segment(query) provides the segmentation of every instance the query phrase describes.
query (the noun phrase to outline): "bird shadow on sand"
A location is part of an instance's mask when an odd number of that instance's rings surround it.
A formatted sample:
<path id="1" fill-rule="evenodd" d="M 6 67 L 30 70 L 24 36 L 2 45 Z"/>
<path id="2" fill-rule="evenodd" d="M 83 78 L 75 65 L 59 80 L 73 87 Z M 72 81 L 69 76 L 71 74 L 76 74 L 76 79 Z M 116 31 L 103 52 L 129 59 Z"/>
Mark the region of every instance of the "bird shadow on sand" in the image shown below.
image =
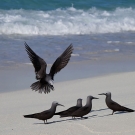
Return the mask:
<path id="1" fill-rule="evenodd" d="M 76 118 L 74 119 L 70 118 L 70 119 L 61 120 L 55 121 L 44 123 L 45 122 L 41 123 L 33 123 L 36 124 L 53 124 L 66 121 L 70 121 L 79 119 L 80 118 Z"/>
<path id="2" fill-rule="evenodd" d="M 90 116 L 81 118 L 71 118 L 63 120 L 54 121 L 45 123 L 44 122 L 40 123 L 34 123 L 35 125 L 40 124 L 48 125 L 49 124 L 53 124 L 61 122 L 68 121 L 68 122 L 71 121 L 69 122 L 77 120 L 83 120 L 91 118 L 96 116 L 98 115 L 94 115 Z"/>
<path id="3" fill-rule="evenodd" d="M 128 112 L 124 111 L 120 111 L 113 114 L 121 114 L 130 113 L 134 113 L 132 112 Z"/>
<path id="4" fill-rule="evenodd" d="M 110 114 L 99 116 L 97 117 L 102 117 L 111 116 L 119 114 L 120 116 L 120 114 L 131 113 L 131 112 L 119 111 L 120 112 L 116 112 L 113 114 L 114 115 Z"/>
<path id="5" fill-rule="evenodd" d="M 55 121 L 44 123 L 45 122 L 41 123 L 33 123 L 36 124 L 43 124 L 47 125 L 48 124 L 52 124 L 61 122 L 68 121 L 66 120 L 58 120 L 60 121 Z"/>
<path id="6" fill-rule="evenodd" d="M 69 119 L 66 120 L 72 120 L 70 121 L 77 120 L 83 120 L 91 118 L 93 118 L 98 115 L 93 115 L 91 116 L 79 118 Z"/>
<path id="7" fill-rule="evenodd" d="M 112 116 L 112 114 L 106 114 L 108 115 L 97 116 L 100 117 Z"/>
<path id="8" fill-rule="evenodd" d="M 92 112 L 101 111 L 108 110 L 108 108 L 104 108 L 103 109 L 95 110 L 90 111 Z"/>

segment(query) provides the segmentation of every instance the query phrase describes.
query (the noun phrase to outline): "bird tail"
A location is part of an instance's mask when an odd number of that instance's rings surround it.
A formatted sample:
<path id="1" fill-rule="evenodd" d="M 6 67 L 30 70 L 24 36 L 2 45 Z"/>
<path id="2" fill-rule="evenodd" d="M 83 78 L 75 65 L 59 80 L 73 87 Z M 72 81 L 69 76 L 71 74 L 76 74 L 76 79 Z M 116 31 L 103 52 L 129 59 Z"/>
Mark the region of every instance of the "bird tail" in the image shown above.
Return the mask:
<path id="1" fill-rule="evenodd" d="M 64 117 L 68 117 L 68 115 L 58 114 L 53 114 L 56 115 L 60 115 L 60 118 Z"/>
<path id="2" fill-rule="evenodd" d="M 135 110 L 130 109 L 122 106 L 123 107 L 123 111 L 132 112 L 134 112 Z"/>
<path id="3" fill-rule="evenodd" d="M 67 111 L 63 111 L 55 113 L 55 115 L 66 115 L 67 113 Z"/>
<path id="4" fill-rule="evenodd" d="M 60 115 L 60 117 L 68 117 L 68 116 L 66 112 L 67 111 L 63 111 L 61 112 L 56 113 L 53 115 Z"/>
<path id="5" fill-rule="evenodd" d="M 44 81 L 45 82 L 39 81 L 38 81 L 34 83 L 30 86 L 32 90 L 38 91 L 40 93 L 44 92 L 45 94 L 50 92 L 51 90 L 55 90 L 54 89 L 53 85 L 50 84 Z"/>
<path id="6" fill-rule="evenodd" d="M 35 114 L 31 114 L 29 115 L 24 115 L 25 118 L 35 118 Z"/>
<path id="7" fill-rule="evenodd" d="M 56 113 L 53 115 L 60 115 L 62 113 L 60 112 Z"/>

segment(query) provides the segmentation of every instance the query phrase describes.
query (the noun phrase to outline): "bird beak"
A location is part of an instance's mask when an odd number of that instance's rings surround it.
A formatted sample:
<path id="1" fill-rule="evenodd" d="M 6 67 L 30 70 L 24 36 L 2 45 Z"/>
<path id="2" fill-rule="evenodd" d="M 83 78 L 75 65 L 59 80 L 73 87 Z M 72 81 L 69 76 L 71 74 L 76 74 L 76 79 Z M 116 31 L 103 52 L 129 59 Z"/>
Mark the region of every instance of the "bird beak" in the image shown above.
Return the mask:
<path id="1" fill-rule="evenodd" d="M 98 99 L 100 98 L 93 97 L 93 99 Z"/>
<path id="2" fill-rule="evenodd" d="M 102 94 L 97 94 L 100 95 L 106 95 L 106 93 L 100 93 Z"/>
<path id="3" fill-rule="evenodd" d="M 65 105 L 60 104 L 57 105 L 65 107 L 63 106 Z"/>

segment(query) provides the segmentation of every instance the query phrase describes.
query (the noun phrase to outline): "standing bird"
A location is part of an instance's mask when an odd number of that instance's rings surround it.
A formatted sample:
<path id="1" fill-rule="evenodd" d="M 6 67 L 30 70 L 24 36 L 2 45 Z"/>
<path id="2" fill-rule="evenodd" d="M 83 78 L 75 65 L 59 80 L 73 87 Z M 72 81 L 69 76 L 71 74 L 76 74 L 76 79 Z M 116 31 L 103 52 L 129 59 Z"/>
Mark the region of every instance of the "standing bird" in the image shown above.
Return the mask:
<path id="1" fill-rule="evenodd" d="M 47 120 L 53 117 L 55 113 L 57 105 L 58 106 L 59 105 L 60 106 L 64 106 L 58 103 L 59 102 L 54 101 L 52 104 L 51 108 L 48 110 L 38 113 L 26 115 L 23 116 L 26 118 L 33 118 L 41 120 L 43 120 L 45 125 L 45 121 L 46 121 L 47 124 Z"/>
<path id="2" fill-rule="evenodd" d="M 105 101 L 107 106 L 108 106 L 109 109 L 113 110 L 112 114 L 112 116 L 114 112 L 117 111 L 121 111 L 134 112 L 134 110 L 130 109 L 120 105 L 121 104 L 119 104 L 115 102 L 111 99 L 111 92 L 106 92 L 108 93 L 102 93 L 97 95 L 105 95 L 106 97 Z"/>
<path id="3" fill-rule="evenodd" d="M 71 114 L 77 110 L 82 107 L 82 99 L 79 98 L 77 101 L 77 102 L 76 106 L 71 107 L 68 109 L 67 110 L 56 113 L 54 114 L 56 115 L 60 115 L 60 117 L 67 117 L 71 115 Z"/>
<path id="4" fill-rule="evenodd" d="M 72 117 L 79 117 L 83 118 L 84 115 L 86 115 L 91 111 L 92 107 L 92 100 L 95 99 L 99 99 L 97 98 L 92 96 L 88 96 L 87 98 L 86 105 L 82 107 L 76 111 L 71 114 Z"/>
<path id="5" fill-rule="evenodd" d="M 54 90 L 53 84 L 54 76 L 54 75 L 66 66 L 70 59 L 73 49 L 73 47 L 71 43 L 68 48 L 56 59 L 52 66 L 50 70 L 50 73 L 48 74 L 46 74 L 46 70 L 47 66 L 46 62 L 40 57 L 28 46 L 26 42 L 25 43 L 25 48 L 30 59 L 30 60 L 32 63 L 35 69 L 36 79 L 38 80 L 40 80 L 34 83 L 30 86 L 32 90 L 39 91 L 39 93 L 40 93 L 44 92 L 45 94 L 50 92 L 50 90 Z"/>

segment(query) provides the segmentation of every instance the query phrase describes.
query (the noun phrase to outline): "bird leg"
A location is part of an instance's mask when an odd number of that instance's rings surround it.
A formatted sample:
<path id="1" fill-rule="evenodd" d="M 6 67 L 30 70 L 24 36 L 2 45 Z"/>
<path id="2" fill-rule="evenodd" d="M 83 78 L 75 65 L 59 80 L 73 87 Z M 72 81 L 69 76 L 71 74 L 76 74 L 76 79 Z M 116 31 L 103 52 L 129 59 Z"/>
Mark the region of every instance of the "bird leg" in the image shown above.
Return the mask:
<path id="1" fill-rule="evenodd" d="M 112 114 L 112 116 L 114 112 L 113 110 Z"/>
<path id="2" fill-rule="evenodd" d="M 47 122 L 47 120 L 44 120 L 44 124 L 48 123 Z"/>
<path id="3" fill-rule="evenodd" d="M 75 119 L 75 117 L 72 117 L 72 119 Z"/>

